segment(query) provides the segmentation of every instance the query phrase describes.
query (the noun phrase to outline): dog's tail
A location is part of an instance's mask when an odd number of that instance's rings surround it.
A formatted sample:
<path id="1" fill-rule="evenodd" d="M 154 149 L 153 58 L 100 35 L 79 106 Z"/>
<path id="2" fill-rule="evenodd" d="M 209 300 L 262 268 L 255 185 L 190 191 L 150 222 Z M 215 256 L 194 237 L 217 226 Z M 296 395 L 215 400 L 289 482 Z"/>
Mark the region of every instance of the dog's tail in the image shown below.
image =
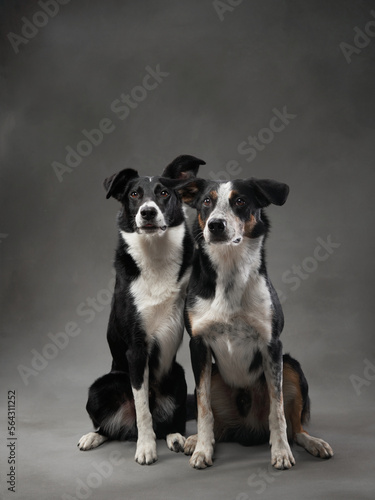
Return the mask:
<path id="1" fill-rule="evenodd" d="M 186 419 L 187 421 L 192 420 L 196 420 L 197 416 L 197 406 L 196 397 L 195 393 L 193 394 L 189 394 L 187 395 L 186 408 Z"/>

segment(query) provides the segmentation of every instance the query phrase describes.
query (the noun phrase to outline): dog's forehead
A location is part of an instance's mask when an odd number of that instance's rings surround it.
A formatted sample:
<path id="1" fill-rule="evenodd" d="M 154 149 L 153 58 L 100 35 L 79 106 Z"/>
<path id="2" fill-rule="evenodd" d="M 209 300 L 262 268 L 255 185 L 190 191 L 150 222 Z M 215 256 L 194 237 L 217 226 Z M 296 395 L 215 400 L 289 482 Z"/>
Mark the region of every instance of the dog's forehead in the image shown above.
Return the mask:
<path id="1" fill-rule="evenodd" d="M 224 203 L 228 201 L 232 196 L 233 186 L 232 182 L 228 181 L 214 181 L 209 183 L 206 187 L 206 192 L 211 198 L 219 203 Z"/>
<path id="2" fill-rule="evenodd" d="M 234 180 L 220 183 L 219 187 L 218 196 L 222 199 L 231 200 L 239 196 L 245 196 L 251 199 L 253 196 L 253 191 L 252 187 L 249 183 L 242 179 L 236 179 Z"/>
<path id="3" fill-rule="evenodd" d="M 155 189 L 156 186 L 162 185 L 161 178 L 158 176 L 144 176 L 137 178 L 132 181 L 131 186 L 132 189 L 142 188 L 143 192 L 146 193 L 153 193 Z"/>

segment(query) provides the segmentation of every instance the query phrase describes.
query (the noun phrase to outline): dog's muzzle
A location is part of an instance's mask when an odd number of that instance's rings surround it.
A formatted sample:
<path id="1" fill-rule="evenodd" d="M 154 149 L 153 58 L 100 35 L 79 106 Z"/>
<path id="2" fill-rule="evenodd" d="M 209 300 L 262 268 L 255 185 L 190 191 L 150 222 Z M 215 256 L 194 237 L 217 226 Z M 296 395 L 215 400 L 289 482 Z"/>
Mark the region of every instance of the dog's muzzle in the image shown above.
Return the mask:
<path id="1" fill-rule="evenodd" d="M 207 225 L 205 238 L 208 243 L 214 243 L 238 244 L 242 241 L 242 237 L 234 231 L 232 227 L 228 226 L 227 220 L 222 218 L 213 218 L 208 221 Z"/>
<path id="2" fill-rule="evenodd" d="M 136 218 L 137 228 L 138 233 L 143 233 L 150 234 L 159 232 L 163 233 L 167 228 L 164 218 L 162 214 L 157 208 L 156 206 L 150 205 L 145 205 L 140 208 Z"/>
<path id="3" fill-rule="evenodd" d="M 211 219 L 208 224 L 208 228 L 210 232 L 214 235 L 220 235 L 225 232 L 226 226 L 226 221 L 223 219 Z"/>

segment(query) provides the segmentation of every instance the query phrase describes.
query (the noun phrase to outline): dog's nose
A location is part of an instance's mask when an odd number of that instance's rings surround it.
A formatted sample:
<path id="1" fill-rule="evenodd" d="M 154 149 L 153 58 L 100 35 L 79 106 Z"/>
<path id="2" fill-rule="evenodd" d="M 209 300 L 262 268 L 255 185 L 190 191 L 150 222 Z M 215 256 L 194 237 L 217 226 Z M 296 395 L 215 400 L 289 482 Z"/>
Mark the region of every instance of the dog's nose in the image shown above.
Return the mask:
<path id="1" fill-rule="evenodd" d="M 146 207 L 141 210 L 141 216 L 144 220 L 149 221 L 153 219 L 154 219 L 157 214 L 157 212 L 155 208 L 151 207 Z"/>
<path id="2" fill-rule="evenodd" d="M 215 234 L 219 234 L 223 233 L 226 227 L 226 221 L 223 219 L 213 219 L 208 223 L 208 227 L 211 233 Z"/>

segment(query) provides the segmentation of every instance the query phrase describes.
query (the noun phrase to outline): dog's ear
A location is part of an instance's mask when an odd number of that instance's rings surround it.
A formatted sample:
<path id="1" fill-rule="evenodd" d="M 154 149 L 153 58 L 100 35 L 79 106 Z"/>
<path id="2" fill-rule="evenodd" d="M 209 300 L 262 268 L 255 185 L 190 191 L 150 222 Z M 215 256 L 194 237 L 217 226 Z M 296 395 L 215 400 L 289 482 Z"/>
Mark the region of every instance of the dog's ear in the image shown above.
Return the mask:
<path id="1" fill-rule="evenodd" d="M 139 177 L 138 173 L 136 170 L 128 168 L 116 173 L 109 177 L 104 180 L 104 187 L 107 192 L 106 197 L 108 200 L 111 196 L 120 201 L 126 185 L 130 180 Z"/>
<path id="2" fill-rule="evenodd" d="M 161 177 L 177 180 L 179 179 L 183 180 L 187 180 L 196 176 L 198 172 L 200 164 L 205 166 L 206 162 L 193 156 L 187 155 L 181 155 L 174 159 L 163 171 Z"/>
<path id="3" fill-rule="evenodd" d="M 263 208 L 273 204 L 280 206 L 286 202 L 289 192 L 289 186 L 286 184 L 278 182 L 273 180 L 265 179 L 251 179 L 250 181 L 255 191 L 255 195 L 260 208 Z"/>
<path id="4" fill-rule="evenodd" d="M 204 190 L 207 181 L 203 179 L 199 178 L 193 178 L 189 180 L 164 178 L 165 177 L 161 178 L 163 185 L 172 189 L 178 193 L 183 203 L 185 203 L 194 208 L 196 208 L 196 203 L 198 200 L 200 193 Z"/>
<path id="5" fill-rule="evenodd" d="M 179 194 L 183 202 L 192 207 L 192 208 L 196 208 L 196 204 L 198 200 L 200 195 L 205 188 L 207 181 L 203 179 L 199 178 L 195 178 L 191 180 L 181 184 L 175 187 L 175 189 Z"/>

